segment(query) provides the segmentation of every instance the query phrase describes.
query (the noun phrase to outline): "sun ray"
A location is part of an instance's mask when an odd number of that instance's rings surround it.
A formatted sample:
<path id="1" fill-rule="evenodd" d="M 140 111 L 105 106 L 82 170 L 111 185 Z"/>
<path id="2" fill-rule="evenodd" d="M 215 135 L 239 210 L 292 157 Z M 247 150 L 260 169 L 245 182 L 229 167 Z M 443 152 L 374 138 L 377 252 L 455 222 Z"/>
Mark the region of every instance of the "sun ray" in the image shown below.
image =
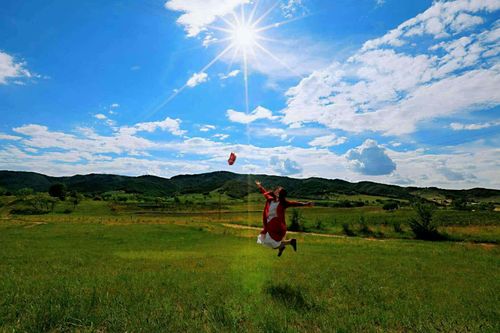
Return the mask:
<path id="1" fill-rule="evenodd" d="M 231 11 L 231 14 L 235 21 L 235 26 L 237 26 L 241 25 L 241 23 L 236 14 L 234 11 L 235 10 Z"/>
<path id="2" fill-rule="evenodd" d="M 264 36 L 260 35 L 258 35 L 257 34 L 256 39 L 259 40 L 270 42 L 276 43 L 287 44 L 287 41 L 286 41 L 282 39 L 277 39 Z"/>
<path id="3" fill-rule="evenodd" d="M 257 9 L 260 1 L 258 0 L 255 3 L 255 4 L 252 9 L 252 10 L 248 19 L 248 22 L 253 22 L 253 19 L 255 15 Z"/>
<path id="4" fill-rule="evenodd" d="M 284 39 L 275 39 L 265 36 L 261 33 L 302 19 L 310 15 L 293 18 L 270 24 L 259 26 L 272 12 L 281 2 L 277 0 L 258 17 L 257 10 L 260 4 L 260 0 L 247 1 L 254 4 L 250 11 L 246 11 L 245 4 L 240 5 L 239 13 L 237 7 L 226 16 L 217 16 L 224 25 L 207 25 L 207 34 L 212 37 L 204 46 L 215 44 L 228 43 L 228 45 L 197 73 L 204 73 L 231 50 L 231 56 L 226 57 L 226 62 L 229 58 L 228 72 L 233 67 L 236 57 L 240 57 L 240 67 L 243 72 L 245 102 L 245 113 L 250 112 L 249 89 L 249 71 L 250 63 L 259 62 L 261 56 L 259 50 L 298 77 L 303 78 L 302 74 L 299 73 L 261 44 L 260 41 L 266 41 L 276 43 L 283 43 Z M 149 114 L 149 117 L 167 104 L 188 87 L 186 82 L 182 87 L 176 90 Z M 227 36 L 224 38 L 213 32 L 220 32 Z"/>
<path id="5" fill-rule="evenodd" d="M 212 25 L 206 27 L 208 27 L 208 28 L 219 31 L 227 33 L 229 33 L 229 34 L 237 28 L 231 28 L 231 29 L 215 26 L 210 26 Z"/>
<path id="6" fill-rule="evenodd" d="M 218 40 L 210 41 L 210 45 L 214 44 L 218 44 L 225 43 L 231 40 L 233 38 L 227 37 L 229 38 L 226 38 Z"/>
<path id="7" fill-rule="evenodd" d="M 267 11 L 256 20 L 253 23 L 252 21 L 252 26 L 254 27 L 258 26 L 259 23 L 266 17 L 278 6 L 280 2 L 278 1 L 276 1 Z"/>
<path id="8" fill-rule="evenodd" d="M 249 111 L 249 102 L 248 75 L 248 69 L 247 54 L 246 50 L 243 50 L 244 70 L 244 76 L 245 96 L 245 111 L 248 115 Z"/>
<path id="9" fill-rule="evenodd" d="M 270 24 L 266 26 L 261 27 L 255 30 L 257 33 L 260 32 L 266 31 L 273 28 L 277 28 L 287 24 L 291 23 L 304 19 L 310 15 L 302 15 L 304 16 L 297 17 L 282 21 Z"/>
<path id="10" fill-rule="evenodd" d="M 228 64 L 227 71 L 229 72 L 232 67 L 233 64 L 237 54 L 238 54 L 239 50 L 237 47 L 234 47 L 233 49 L 233 53 L 230 59 L 229 66 Z"/>
<path id="11" fill-rule="evenodd" d="M 260 49 L 271 57 L 276 61 L 289 70 L 295 75 L 300 78 L 303 79 L 304 77 L 303 75 L 297 72 L 292 68 L 280 59 L 273 54 L 258 42 L 255 42 L 255 45 Z"/>
<path id="12" fill-rule="evenodd" d="M 145 118 L 147 119 L 153 115 L 175 98 L 175 97 L 184 90 L 185 90 L 187 86 L 188 86 L 186 82 L 181 88 L 177 89 L 164 101 L 152 111 L 147 114 Z M 234 47 L 233 44 L 231 44 L 228 46 L 215 57 L 197 73 L 202 73 L 209 69 L 209 68 L 225 54 L 231 49 Z"/>
<path id="13" fill-rule="evenodd" d="M 240 8 L 241 24 L 244 25 L 246 24 L 245 19 L 245 13 L 244 8 L 246 8 L 242 5 L 241 4 Z"/>
<path id="14" fill-rule="evenodd" d="M 224 21 L 227 25 L 233 29 L 235 28 L 235 24 L 224 17 L 223 16 L 219 16 L 222 21 Z"/>

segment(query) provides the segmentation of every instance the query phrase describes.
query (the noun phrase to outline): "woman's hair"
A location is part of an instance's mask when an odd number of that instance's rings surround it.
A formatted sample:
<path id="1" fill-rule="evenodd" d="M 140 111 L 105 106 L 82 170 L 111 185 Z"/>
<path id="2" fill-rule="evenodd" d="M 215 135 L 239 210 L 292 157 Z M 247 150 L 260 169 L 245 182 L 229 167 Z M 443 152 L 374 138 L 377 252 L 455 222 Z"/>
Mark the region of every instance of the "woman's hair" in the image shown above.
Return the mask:
<path id="1" fill-rule="evenodd" d="M 284 201 L 286 200 L 287 192 L 284 188 L 282 188 L 279 190 L 279 194 L 278 198 L 280 201 Z"/>

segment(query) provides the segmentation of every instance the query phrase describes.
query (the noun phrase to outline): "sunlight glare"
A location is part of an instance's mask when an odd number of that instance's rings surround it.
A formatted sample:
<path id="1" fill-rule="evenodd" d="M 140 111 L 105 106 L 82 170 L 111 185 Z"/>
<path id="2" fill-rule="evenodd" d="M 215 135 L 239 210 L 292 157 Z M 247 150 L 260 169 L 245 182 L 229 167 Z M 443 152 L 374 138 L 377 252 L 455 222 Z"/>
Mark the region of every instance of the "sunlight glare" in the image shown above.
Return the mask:
<path id="1" fill-rule="evenodd" d="M 231 38 L 234 45 L 240 48 L 244 49 L 248 49 L 255 45 L 256 37 L 256 30 L 252 26 L 248 25 L 240 25 L 235 27 L 231 34 Z"/>

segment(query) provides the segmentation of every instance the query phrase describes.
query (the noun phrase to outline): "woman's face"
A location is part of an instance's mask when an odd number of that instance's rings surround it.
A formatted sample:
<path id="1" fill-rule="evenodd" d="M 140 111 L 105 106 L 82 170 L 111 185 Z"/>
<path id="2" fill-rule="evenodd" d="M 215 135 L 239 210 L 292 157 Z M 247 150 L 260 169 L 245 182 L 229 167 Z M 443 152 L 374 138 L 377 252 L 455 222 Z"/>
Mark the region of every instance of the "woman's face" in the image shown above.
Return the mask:
<path id="1" fill-rule="evenodd" d="M 273 192 L 276 198 L 279 198 L 280 193 L 283 188 L 281 187 L 277 187 Z"/>

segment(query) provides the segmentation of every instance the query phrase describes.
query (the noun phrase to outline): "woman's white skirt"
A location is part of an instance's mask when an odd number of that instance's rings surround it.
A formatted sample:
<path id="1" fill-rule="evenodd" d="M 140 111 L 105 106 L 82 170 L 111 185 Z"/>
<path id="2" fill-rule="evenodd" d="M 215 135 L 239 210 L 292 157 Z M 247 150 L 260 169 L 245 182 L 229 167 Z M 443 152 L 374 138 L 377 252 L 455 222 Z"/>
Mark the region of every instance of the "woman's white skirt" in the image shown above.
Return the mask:
<path id="1" fill-rule="evenodd" d="M 279 247 L 281 245 L 281 241 L 277 241 L 271 238 L 271 237 L 268 232 L 265 234 L 259 234 L 259 236 L 257 238 L 257 244 L 260 244 L 264 246 L 270 247 L 274 249 Z"/>

